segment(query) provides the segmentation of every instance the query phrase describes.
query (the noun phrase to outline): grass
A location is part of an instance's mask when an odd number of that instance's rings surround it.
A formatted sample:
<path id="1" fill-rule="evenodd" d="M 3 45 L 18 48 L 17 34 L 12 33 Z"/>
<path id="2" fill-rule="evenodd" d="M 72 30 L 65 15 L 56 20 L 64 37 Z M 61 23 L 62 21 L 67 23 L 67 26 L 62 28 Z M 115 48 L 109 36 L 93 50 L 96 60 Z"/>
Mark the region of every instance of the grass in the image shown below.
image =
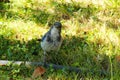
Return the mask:
<path id="1" fill-rule="evenodd" d="M 58 55 L 56 55 L 53 53 L 48 54 L 48 62 L 51 63 L 82 68 L 83 72 L 79 74 L 62 70 L 47 69 L 47 72 L 42 76 L 37 79 L 60 80 L 77 80 L 81 79 L 90 80 L 115 80 L 120 78 L 120 61 L 119 57 L 120 53 L 120 13 L 119 15 L 120 1 L 118 0 L 102 0 L 98 1 L 84 0 L 77 1 L 73 0 L 59 0 L 61 1 L 53 0 L 10 0 L 10 3 L 0 2 L 1 7 L 0 8 L 0 59 L 5 60 L 12 60 L 35 61 L 42 61 L 43 52 L 40 46 L 40 42 L 36 39 L 40 39 L 43 35 L 55 21 L 60 21 L 63 25 L 62 33 L 63 39 L 63 43 Z M 29 67 L 22 65 L 13 65 L 9 64 L 5 66 L 0 66 L 0 79 L 5 80 L 22 80 L 27 79 L 31 76 L 33 71 L 35 67 Z M 101 70 L 105 72 L 105 75 L 99 72 L 94 72 Z"/>

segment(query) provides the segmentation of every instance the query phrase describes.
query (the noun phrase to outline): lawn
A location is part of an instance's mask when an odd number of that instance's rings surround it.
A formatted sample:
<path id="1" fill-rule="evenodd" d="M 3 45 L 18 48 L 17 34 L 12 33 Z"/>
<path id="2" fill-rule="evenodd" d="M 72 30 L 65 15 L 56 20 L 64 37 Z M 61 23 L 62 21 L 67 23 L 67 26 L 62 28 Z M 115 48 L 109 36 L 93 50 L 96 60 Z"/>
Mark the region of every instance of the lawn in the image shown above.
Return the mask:
<path id="1" fill-rule="evenodd" d="M 67 66 L 71 66 L 76 67 L 81 69 L 82 71 L 81 73 L 77 73 L 64 70 L 55 70 L 51 68 L 47 69 L 45 73 L 41 76 L 34 80 L 116 80 L 120 79 L 120 0 L 10 0 L 10 2 L 0 2 L 0 60 L 26 61 L 31 61 L 42 62 L 43 55 L 43 51 L 40 46 L 40 41 L 37 39 L 41 39 L 42 35 L 47 32 L 47 31 L 54 22 L 59 21 L 63 24 L 62 31 L 63 43 L 59 52 L 56 54 L 53 52 L 47 55 L 48 59 L 47 62 L 50 63 Z M 37 66 L 25 66 L 24 64 L 18 65 L 10 64 L 5 65 L 0 65 L 0 80 L 30 80 L 32 74 L 34 70 Z"/>

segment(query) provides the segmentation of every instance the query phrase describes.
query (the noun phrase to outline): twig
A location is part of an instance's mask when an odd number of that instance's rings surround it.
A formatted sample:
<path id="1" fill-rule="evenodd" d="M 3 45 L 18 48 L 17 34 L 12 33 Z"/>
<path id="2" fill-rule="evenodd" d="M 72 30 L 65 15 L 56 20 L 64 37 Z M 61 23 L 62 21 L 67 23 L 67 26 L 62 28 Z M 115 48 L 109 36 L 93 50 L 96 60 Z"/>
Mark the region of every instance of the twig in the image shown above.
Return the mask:
<path id="1" fill-rule="evenodd" d="M 52 68 L 58 70 L 56 69 L 61 69 L 65 70 L 72 71 L 79 73 L 85 72 L 86 73 L 91 72 L 94 76 L 94 74 L 99 73 L 101 75 L 102 75 L 106 76 L 107 74 L 107 72 L 102 70 L 98 70 L 94 71 L 95 70 L 89 70 L 87 69 L 83 71 L 79 68 L 67 66 L 58 65 L 54 64 L 49 64 L 47 63 L 45 64 L 41 62 L 37 62 L 23 61 L 12 61 L 4 60 L 0 60 L 0 65 L 14 64 L 21 65 L 19 64 L 23 64 L 27 66 L 43 66 L 47 68 Z"/>
<path id="2" fill-rule="evenodd" d="M 46 64 L 48 63 L 44 64 L 40 62 L 36 62 L 24 61 L 12 61 L 4 60 L 0 60 L 0 65 L 6 65 L 10 63 L 13 64 L 18 64 L 16 65 L 25 64 L 26 66 L 29 65 L 27 66 L 31 65 L 38 66 L 43 66 L 47 68 L 60 69 L 69 70 L 70 71 L 81 72 L 81 70 L 79 68 L 67 66 L 58 65 L 52 64 Z"/>

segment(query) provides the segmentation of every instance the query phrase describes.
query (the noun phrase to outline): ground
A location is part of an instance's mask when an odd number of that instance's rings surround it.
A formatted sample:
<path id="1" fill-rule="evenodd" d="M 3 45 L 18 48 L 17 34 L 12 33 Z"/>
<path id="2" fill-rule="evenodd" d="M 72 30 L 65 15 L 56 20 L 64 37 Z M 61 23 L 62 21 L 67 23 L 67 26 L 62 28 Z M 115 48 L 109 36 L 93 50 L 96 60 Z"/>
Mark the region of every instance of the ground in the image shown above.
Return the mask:
<path id="1" fill-rule="evenodd" d="M 62 29 L 63 43 L 60 50 L 57 55 L 53 53 L 48 54 L 48 62 L 51 63 L 67 66 L 79 67 L 82 71 L 82 73 L 68 72 L 70 71 L 62 70 L 46 69 L 46 73 L 41 77 L 37 79 L 58 80 L 78 80 L 82 79 L 89 80 L 94 80 L 98 79 L 103 80 L 115 80 L 120 78 L 120 68 L 119 70 L 120 64 L 120 9 L 120 0 L 10 0 L 10 2 L 0 2 L 0 60 L 12 60 L 19 61 L 17 60 L 28 61 L 42 61 L 43 52 L 40 46 L 40 41 L 38 41 L 42 36 L 50 27 L 55 21 L 60 21 L 64 27 Z M 30 78 L 36 66 L 25 66 L 24 64 L 18 65 L 7 64 L 6 66 L 0 66 L 0 79 L 5 80 L 22 80 Z"/>

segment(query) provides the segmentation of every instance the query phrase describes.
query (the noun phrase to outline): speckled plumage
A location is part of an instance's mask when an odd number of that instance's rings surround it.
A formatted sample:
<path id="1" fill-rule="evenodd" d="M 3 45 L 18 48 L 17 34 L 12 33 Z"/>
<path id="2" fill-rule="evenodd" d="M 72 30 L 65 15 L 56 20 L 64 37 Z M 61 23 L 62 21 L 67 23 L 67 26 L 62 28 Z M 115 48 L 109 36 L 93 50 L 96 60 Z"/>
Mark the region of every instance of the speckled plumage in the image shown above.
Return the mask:
<path id="1" fill-rule="evenodd" d="M 55 22 L 54 24 L 46 34 L 42 37 L 41 46 L 44 51 L 44 55 L 48 52 L 54 51 L 55 53 L 59 51 L 57 50 L 59 50 L 62 43 L 61 30 L 61 28 L 62 26 L 60 22 Z"/>

